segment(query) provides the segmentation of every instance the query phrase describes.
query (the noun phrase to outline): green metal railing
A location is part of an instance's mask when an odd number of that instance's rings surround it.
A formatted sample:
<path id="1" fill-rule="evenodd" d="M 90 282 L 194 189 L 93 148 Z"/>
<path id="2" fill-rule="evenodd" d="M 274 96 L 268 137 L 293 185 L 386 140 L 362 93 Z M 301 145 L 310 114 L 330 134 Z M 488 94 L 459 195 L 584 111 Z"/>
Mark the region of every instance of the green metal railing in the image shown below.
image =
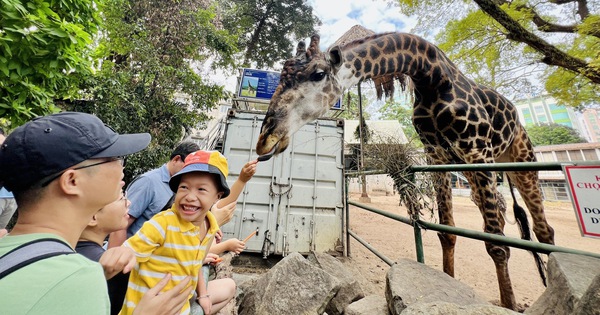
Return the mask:
<path id="1" fill-rule="evenodd" d="M 392 260 L 374 248 L 361 238 L 349 228 L 349 206 L 351 205 L 392 219 L 413 226 L 415 239 L 417 261 L 424 263 L 423 246 L 421 236 L 421 229 L 436 231 L 494 243 L 546 254 L 553 252 L 562 252 L 600 258 L 600 254 L 526 240 L 455 227 L 434 223 L 402 216 L 352 201 L 347 200 L 346 215 L 347 238 L 346 242 L 348 255 L 350 255 L 350 237 L 354 238 L 389 265 L 394 264 Z M 538 170 L 562 170 L 563 165 L 600 165 L 600 161 L 582 161 L 580 162 L 558 163 L 534 162 L 512 163 L 476 164 L 436 165 L 413 166 L 408 169 L 412 172 L 435 172 L 458 171 L 515 171 Z M 375 170 L 363 172 L 346 172 L 347 177 L 362 175 L 387 174 L 382 171 Z"/>

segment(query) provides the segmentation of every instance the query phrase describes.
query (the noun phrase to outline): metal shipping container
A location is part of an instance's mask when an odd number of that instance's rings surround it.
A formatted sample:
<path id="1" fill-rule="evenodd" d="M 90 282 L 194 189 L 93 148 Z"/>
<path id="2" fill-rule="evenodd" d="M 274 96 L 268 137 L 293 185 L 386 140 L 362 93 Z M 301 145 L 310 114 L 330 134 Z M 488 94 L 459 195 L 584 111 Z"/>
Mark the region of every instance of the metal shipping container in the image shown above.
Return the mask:
<path id="1" fill-rule="evenodd" d="M 271 254 L 286 255 L 291 252 L 307 253 L 312 250 L 320 252 L 343 252 L 344 244 L 343 232 L 345 204 L 344 193 L 345 189 L 343 159 L 343 120 L 321 119 L 306 125 L 294 135 L 287 150 L 265 162 L 259 162 L 255 176 L 248 182 L 239 198 L 233 219 L 222 227 L 225 239 L 236 237 L 241 240 L 258 229 L 259 234 L 247 242 L 246 252 L 262 253 L 264 257 Z M 230 174 L 228 178 L 229 186 L 234 183 L 245 163 L 258 157 L 254 151 L 264 116 L 264 112 L 237 111 L 231 110 L 227 116 L 222 153 L 228 158 Z"/>

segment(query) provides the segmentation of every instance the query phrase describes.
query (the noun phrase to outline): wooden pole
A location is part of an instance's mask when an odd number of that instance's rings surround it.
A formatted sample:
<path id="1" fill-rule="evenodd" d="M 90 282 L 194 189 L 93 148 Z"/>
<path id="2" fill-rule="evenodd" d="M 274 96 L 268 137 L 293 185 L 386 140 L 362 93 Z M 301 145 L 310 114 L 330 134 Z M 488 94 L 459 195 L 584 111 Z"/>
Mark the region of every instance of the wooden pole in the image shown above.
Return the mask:
<path id="1" fill-rule="evenodd" d="M 359 162 L 359 171 L 363 172 L 364 168 L 364 159 L 363 148 L 364 150 L 363 123 L 362 125 L 363 119 L 362 97 L 361 88 L 361 81 L 358 84 L 358 95 L 359 117 L 359 149 L 360 153 Z M 367 190 L 366 175 L 362 174 L 361 176 L 362 186 L 362 191 L 361 196 L 359 200 L 362 202 L 369 203 L 371 202 L 370 198 L 368 195 Z"/>

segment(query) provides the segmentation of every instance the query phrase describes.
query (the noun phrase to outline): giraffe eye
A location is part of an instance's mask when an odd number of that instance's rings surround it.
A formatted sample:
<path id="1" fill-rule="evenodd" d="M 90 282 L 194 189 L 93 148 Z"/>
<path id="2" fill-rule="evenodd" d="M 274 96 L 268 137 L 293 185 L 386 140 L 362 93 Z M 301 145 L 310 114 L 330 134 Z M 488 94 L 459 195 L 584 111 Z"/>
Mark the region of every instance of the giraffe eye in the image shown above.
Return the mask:
<path id="1" fill-rule="evenodd" d="M 316 82 L 321 81 L 324 77 L 325 79 L 326 74 L 325 72 L 315 72 L 310 75 L 310 80 Z"/>

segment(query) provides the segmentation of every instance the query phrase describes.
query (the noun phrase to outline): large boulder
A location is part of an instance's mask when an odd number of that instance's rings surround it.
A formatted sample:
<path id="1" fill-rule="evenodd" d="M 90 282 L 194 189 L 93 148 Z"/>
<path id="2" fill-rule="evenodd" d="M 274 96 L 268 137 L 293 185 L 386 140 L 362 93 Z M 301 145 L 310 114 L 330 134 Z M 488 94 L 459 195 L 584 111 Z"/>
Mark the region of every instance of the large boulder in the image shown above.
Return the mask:
<path id="1" fill-rule="evenodd" d="M 388 315 L 389 313 L 386 298 L 376 295 L 371 295 L 352 303 L 346 307 L 344 311 L 344 315 Z"/>
<path id="2" fill-rule="evenodd" d="M 441 271 L 432 268 L 420 263 L 406 259 L 401 259 L 391 267 L 386 276 L 386 290 L 385 292 L 389 309 L 391 314 L 397 315 L 410 305 L 418 303 L 439 302 L 447 302 L 460 305 L 481 304 L 489 304 L 485 300 L 476 295 L 472 288 L 447 275 Z"/>
<path id="3" fill-rule="evenodd" d="M 461 305 L 445 302 L 431 302 L 427 303 L 418 303 L 408 306 L 402 313 L 402 315 L 516 315 L 521 314 L 511 310 L 497 306 L 488 304 L 488 305 L 483 304 Z"/>
<path id="4" fill-rule="evenodd" d="M 307 259 L 340 281 L 340 289 L 334 297 L 326 307 L 326 313 L 329 315 L 341 315 L 349 304 L 364 297 L 364 293 L 359 283 L 351 272 L 339 261 L 334 257 L 325 253 L 311 252 Z"/>
<path id="5" fill-rule="evenodd" d="M 526 314 L 537 315 L 586 314 L 600 314 L 600 259 L 579 255 L 563 253 L 551 253 L 548 262 L 548 287 L 533 305 L 525 311 Z"/>
<path id="6" fill-rule="evenodd" d="M 322 269 L 309 262 L 300 253 L 292 253 L 283 259 L 266 273 L 259 277 L 252 288 L 248 287 L 244 288 L 244 295 L 241 299 L 238 311 L 240 315 L 295 314 L 323 314 L 326 307 L 338 291 L 340 287 L 340 282 Z"/>

